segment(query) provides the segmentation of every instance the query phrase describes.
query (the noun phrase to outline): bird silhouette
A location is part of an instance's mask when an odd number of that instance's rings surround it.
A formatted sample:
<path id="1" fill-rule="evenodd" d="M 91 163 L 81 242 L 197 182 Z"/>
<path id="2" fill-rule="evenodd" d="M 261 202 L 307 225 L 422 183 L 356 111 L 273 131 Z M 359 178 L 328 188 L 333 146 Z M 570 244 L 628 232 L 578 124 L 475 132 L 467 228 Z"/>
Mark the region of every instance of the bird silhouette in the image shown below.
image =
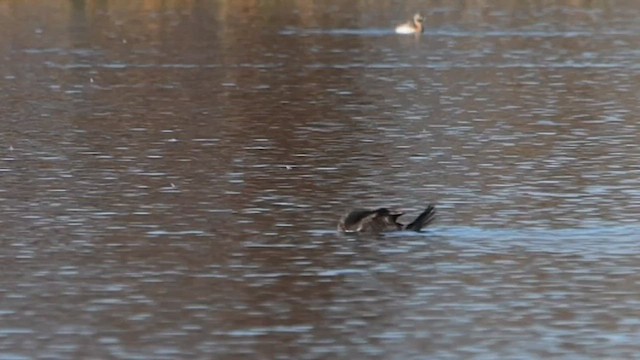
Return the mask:
<path id="1" fill-rule="evenodd" d="M 398 222 L 398 218 L 405 213 L 398 211 L 390 210 L 387 208 L 380 208 L 371 210 L 367 209 L 355 209 L 349 212 L 340 219 L 338 225 L 338 231 L 346 233 L 354 233 L 367 232 L 376 233 L 392 231 L 401 231 L 405 230 L 418 232 L 424 227 L 431 223 L 435 217 L 435 207 L 430 204 L 426 208 L 414 221 L 406 225 Z"/>

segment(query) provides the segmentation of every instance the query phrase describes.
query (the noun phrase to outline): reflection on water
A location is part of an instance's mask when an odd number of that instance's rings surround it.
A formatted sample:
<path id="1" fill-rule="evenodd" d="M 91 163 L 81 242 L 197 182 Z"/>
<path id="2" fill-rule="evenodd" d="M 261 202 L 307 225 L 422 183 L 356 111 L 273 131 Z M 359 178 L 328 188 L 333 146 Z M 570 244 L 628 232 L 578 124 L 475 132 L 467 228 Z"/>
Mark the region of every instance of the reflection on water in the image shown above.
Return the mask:
<path id="1" fill-rule="evenodd" d="M 639 273 L 640 157 L 637 112 L 640 7 L 634 2 L 551 2 L 466 2 L 332 1 L 317 3 L 293 0 L 280 3 L 233 1 L 141 1 L 0 2 L 1 99 L 0 210 L 3 274 L 0 278 L 0 358 L 19 359 L 46 355 L 51 358 L 278 358 L 285 359 L 354 358 L 380 359 L 538 357 L 630 358 L 637 354 Z M 337 217 L 351 206 L 397 206 L 414 213 L 430 202 L 438 203 L 438 220 L 424 232 L 354 237 L 334 233 Z M 395 36 L 391 27 L 418 9 L 427 17 L 423 36 Z"/>

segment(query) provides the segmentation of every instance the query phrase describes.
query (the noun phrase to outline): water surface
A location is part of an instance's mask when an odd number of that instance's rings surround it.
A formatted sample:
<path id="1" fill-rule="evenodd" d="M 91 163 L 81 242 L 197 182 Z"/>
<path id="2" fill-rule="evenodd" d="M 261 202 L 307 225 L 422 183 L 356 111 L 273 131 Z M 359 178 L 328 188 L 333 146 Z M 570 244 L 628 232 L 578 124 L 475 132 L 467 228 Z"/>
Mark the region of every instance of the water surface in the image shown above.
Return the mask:
<path id="1" fill-rule="evenodd" d="M 637 120 L 640 67 L 640 6 L 633 1 L 556 3 L 507 1 L 484 4 L 473 2 L 327 1 L 315 4 L 293 0 L 281 2 L 257 1 L 124 2 L 120 1 L 0 2 L 0 52 L 2 56 L 0 104 L 0 259 L 5 266 L 0 279 L 0 359 L 139 358 L 293 359 L 632 358 L 638 353 L 640 272 L 640 152 Z M 334 231 L 337 218 L 351 206 L 398 206 L 414 217 L 429 202 L 437 203 L 438 219 L 426 232 L 376 236 L 341 236 Z M 391 29 L 418 9 L 427 17 L 423 36 L 395 36 Z"/>

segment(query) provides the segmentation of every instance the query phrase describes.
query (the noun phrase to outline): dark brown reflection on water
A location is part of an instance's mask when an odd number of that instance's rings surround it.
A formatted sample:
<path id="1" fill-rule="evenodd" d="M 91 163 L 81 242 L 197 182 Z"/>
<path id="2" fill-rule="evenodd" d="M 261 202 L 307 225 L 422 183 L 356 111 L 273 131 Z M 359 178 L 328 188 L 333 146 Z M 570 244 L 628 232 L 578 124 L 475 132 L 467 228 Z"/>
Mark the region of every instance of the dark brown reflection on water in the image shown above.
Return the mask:
<path id="1" fill-rule="evenodd" d="M 447 2 L 353 1 L 76 1 L 63 2 L 0 1 L 0 82 L 0 212 L 3 273 L 0 277 L 0 351 L 8 358 L 187 358 L 374 358 L 559 357 L 628 358 L 638 353 L 638 217 L 640 210 L 637 112 L 640 7 L 634 2 L 550 1 Z M 429 201 L 438 202 L 439 221 L 426 233 L 378 237 L 342 237 L 333 232 L 336 218 L 350 206 L 402 205 L 413 216 Z M 395 36 L 391 27 L 419 9 L 427 19 L 424 36 Z"/>

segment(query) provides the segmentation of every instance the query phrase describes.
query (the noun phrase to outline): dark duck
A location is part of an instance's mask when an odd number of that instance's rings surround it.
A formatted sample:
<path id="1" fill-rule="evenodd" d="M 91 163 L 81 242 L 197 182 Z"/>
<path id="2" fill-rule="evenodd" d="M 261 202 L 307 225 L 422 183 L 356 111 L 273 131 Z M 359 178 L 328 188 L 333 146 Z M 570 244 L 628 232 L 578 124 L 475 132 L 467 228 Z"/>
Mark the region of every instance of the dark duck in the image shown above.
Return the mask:
<path id="1" fill-rule="evenodd" d="M 435 207 L 429 204 L 426 209 L 412 222 L 406 225 L 398 222 L 398 218 L 405 213 L 398 211 L 393 211 L 386 208 L 380 208 L 372 210 L 364 209 L 356 209 L 351 211 L 341 218 L 338 225 L 338 231 L 346 233 L 358 233 L 362 232 L 377 233 L 393 231 L 419 231 L 433 221 L 435 214 Z"/>

